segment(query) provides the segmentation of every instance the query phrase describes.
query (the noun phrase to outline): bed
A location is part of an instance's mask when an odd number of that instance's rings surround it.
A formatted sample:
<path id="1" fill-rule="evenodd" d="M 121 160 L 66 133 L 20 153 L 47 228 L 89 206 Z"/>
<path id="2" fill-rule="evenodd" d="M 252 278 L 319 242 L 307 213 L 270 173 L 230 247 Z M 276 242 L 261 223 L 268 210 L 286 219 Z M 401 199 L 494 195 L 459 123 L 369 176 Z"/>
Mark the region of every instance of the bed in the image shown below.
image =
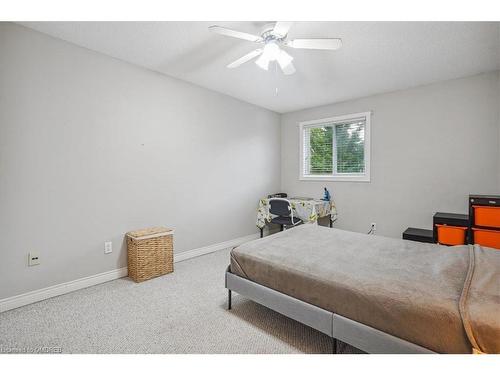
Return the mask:
<path id="1" fill-rule="evenodd" d="M 500 251 L 471 245 L 448 247 L 356 233 L 313 225 L 303 225 L 292 229 L 238 246 L 231 251 L 230 264 L 225 274 L 230 308 L 231 291 L 236 292 L 272 309 L 312 327 L 330 336 L 335 341 L 340 340 L 369 353 L 470 353 L 475 352 L 500 353 Z"/>

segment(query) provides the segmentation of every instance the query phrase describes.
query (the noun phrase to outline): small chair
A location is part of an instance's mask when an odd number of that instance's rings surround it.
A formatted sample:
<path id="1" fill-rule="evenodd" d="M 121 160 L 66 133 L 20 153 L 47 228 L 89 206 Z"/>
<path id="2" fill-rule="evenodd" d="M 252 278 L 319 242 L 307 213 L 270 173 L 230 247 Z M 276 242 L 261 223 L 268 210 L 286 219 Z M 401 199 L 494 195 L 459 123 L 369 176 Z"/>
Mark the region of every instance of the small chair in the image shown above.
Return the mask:
<path id="1" fill-rule="evenodd" d="M 269 212 L 274 215 L 278 215 L 276 217 L 272 218 L 270 222 L 276 224 L 280 225 L 280 231 L 283 231 L 285 226 L 295 226 L 302 223 L 302 220 L 298 218 L 294 218 L 290 200 L 282 198 L 272 198 L 268 200 L 269 206 Z"/>

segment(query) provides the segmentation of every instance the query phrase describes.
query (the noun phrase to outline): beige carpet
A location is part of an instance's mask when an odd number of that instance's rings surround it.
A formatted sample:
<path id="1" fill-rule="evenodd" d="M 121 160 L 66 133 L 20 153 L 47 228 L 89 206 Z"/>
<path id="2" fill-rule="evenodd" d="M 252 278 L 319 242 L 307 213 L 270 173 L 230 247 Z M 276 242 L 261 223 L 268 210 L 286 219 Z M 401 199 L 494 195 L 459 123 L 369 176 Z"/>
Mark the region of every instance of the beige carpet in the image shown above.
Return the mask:
<path id="1" fill-rule="evenodd" d="M 228 249 L 175 264 L 175 273 L 137 284 L 127 278 L 120 279 L 12 310 L 0 314 L 0 352 L 34 352 L 41 351 L 71 353 L 332 353 L 332 343 L 329 337 L 233 293 L 233 310 L 226 310 L 226 290 L 224 286 L 224 272 L 229 260 Z M 341 344 L 341 351 L 350 353 L 358 350 Z"/>

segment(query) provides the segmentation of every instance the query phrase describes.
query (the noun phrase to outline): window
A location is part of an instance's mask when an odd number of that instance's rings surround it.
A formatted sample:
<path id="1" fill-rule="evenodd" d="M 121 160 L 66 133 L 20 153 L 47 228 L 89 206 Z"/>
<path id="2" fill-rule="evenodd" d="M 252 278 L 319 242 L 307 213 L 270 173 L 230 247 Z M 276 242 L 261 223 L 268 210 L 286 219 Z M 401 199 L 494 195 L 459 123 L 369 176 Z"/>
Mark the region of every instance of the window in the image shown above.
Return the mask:
<path id="1" fill-rule="evenodd" d="M 300 179 L 305 180 L 359 181 L 370 181 L 370 112 L 361 113 L 300 123 Z"/>

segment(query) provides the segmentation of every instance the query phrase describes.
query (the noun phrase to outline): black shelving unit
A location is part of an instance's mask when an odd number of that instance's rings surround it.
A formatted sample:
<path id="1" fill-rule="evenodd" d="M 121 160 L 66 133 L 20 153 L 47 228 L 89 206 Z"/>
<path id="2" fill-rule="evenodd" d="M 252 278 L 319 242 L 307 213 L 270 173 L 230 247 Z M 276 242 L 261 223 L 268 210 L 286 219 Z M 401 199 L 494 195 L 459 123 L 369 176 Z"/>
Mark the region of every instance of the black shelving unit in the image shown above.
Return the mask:
<path id="1" fill-rule="evenodd" d="M 474 210 L 473 206 L 498 207 L 500 207 L 500 195 L 469 195 L 469 219 L 470 217 L 469 226 L 469 243 L 474 244 L 474 232 L 471 228 L 485 229 L 487 230 L 500 231 L 500 228 L 496 227 L 484 226 L 476 225 L 475 220 L 474 214 Z"/>
<path id="2" fill-rule="evenodd" d="M 453 213 L 438 212 L 433 215 L 433 232 L 434 242 L 438 243 L 437 233 L 437 229 L 436 224 L 470 228 L 469 227 L 469 215 Z M 468 237 L 469 237 L 467 234 L 465 241 L 467 243 Z M 468 229 L 467 232 L 471 232 Z"/>
<path id="3" fill-rule="evenodd" d="M 500 240 L 496 240 L 500 235 L 500 229 L 499 219 L 495 211 L 493 223 L 498 226 L 485 226 L 477 225 L 473 206 L 496 207 L 500 207 L 500 195 L 481 195 L 471 194 L 469 197 L 469 214 L 463 214 L 440 212 L 435 213 L 433 217 L 433 230 L 409 227 L 402 234 L 403 239 L 429 243 L 438 243 L 437 228 L 436 224 L 467 228 L 465 235 L 465 243 L 474 244 L 474 233 L 473 228 L 481 230 L 490 231 L 496 232 L 493 239 L 485 239 L 483 241 L 489 244 L 483 246 L 493 247 L 500 249 Z M 500 216 L 500 209 L 498 213 Z M 484 238 L 484 231 L 482 233 Z"/>

